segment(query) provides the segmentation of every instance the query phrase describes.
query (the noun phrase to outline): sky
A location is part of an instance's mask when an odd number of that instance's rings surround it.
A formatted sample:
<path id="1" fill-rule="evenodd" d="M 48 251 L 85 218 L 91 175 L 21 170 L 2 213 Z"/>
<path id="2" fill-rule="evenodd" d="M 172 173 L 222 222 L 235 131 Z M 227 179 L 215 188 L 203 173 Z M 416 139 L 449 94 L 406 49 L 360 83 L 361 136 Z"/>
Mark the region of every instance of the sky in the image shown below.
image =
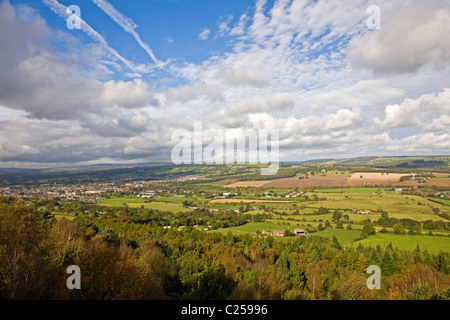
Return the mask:
<path id="1" fill-rule="evenodd" d="M 364 0 L 145 0 L 0 0 L 0 167 L 40 168 L 109 163 L 140 163 L 158 161 L 170 162 L 174 144 L 171 134 L 178 129 L 193 130 L 195 122 L 201 121 L 203 129 L 228 130 L 279 130 L 280 161 L 296 161 L 367 156 L 450 155 L 450 1 Z M 372 4 L 380 8 L 380 29 L 368 28 L 373 12 L 367 10 Z M 72 5 L 79 6 L 80 12 L 79 29 L 75 22 L 66 8 Z"/>

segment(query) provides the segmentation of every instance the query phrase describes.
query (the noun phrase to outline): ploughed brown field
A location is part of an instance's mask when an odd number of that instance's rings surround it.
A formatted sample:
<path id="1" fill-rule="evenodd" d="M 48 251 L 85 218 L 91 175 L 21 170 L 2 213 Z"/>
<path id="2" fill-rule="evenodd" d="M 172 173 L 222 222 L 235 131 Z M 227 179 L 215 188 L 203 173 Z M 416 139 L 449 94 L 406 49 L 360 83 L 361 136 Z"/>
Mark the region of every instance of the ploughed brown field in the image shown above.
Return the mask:
<path id="1" fill-rule="evenodd" d="M 259 200 L 241 199 L 217 199 L 209 201 L 209 203 L 253 203 L 292 203 L 292 201 L 288 201 L 266 200 Z"/>
<path id="2" fill-rule="evenodd" d="M 308 179 L 306 179 L 304 174 L 299 174 L 294 177 L 259 181 L 242 181 L 232 182 L 224 185 L 224 187 L 230 188 L 241 187 L 283 188 L 284 187 L 290 188 L 315 187 L 354 187 L 392 184 L 402 186 L 416 186 L 420 185 L 437 186 L 446 186 L 450 187 L 450 178 L 449 180 L 448 175 L 434 174 L 441 179 L 427 179 L 425 184 L 419 184 L 418 181 L 413 180 L 400 182 L 400 177 L 410 175 L 408 174 L 389 173 L 359 172 L 361 173 L 345 174 L 309 175 Z"/>

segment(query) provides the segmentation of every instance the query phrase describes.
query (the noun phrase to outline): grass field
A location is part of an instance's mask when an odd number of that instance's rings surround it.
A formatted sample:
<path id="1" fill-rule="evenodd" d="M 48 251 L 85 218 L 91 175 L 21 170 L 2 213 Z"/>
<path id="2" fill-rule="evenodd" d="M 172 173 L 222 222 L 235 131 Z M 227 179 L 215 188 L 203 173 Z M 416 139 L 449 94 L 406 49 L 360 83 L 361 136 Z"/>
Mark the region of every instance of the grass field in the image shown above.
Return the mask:
<path id="1" fill-rule="evenodd" d="M 112 206 L 120 206 L 124 203 L 144 203 L 144 201 L 149 200 L 145 198 L 133 197 L 110 197 L 109 199 L 105 199 L 99 200 L 99 203 L 103 205 Z"/>
<path id="2" fill-rule="evenodd" d="M 384 247 L 390 244 L 391 242 L 394 247 L 398 247 L 399 249 L 414 250 L 418 244 L 421 250 L 426 250 L 431 253 L 438 253 L 441 251 L 450 252 L 450 237 L 424 236 L 410 235 L 386 234 L 382 234 L 378 233 L 360 241 L 354 242 L 350 246 L 357 247 L 360 243 L 364 246 L 376 247 L 378 245 Z"/>
<path id="3" fill-rule="evenodd" d="M 441 213 L 450 213 L 449 200 L 437 198 L 427 198 L 415 195 L 406 195 L 371 187 L 338 188 L 318 189 L 306 192 L 303 197 L 307 196 L 311 199 L 321 199 L 317 201 L 306 201 L 301 198 L 266 198 L 259 196 L 260 192 L 247 193 L 243 192 L 242 196 L 229 199 L 217 199 L 211 200 L 199 197 L 186 197 L 180 198 L 162 197 L 152 198 L 126 197 L 122 198 L 114 197 L 100 201 L 101 205 L 121 207 L 125 204 L 132 209 L 141 207 L 177 213 L 189 212 L 193 209 L 183 207 L 182 202 L 186 201 L 195 201 L 197 206 L 225 210 L 235 210 L 248 203 L 251 208 L 257 207 L 246 214 L 269 214 L 273 216 L 264 222 L 251 222 L 241 226 L 207 231 L 211 232 L 256 235 L 257 231 L 270 230 L 292 230 L 299 228 L 310 230 L 327 221 L 332 221 L 333 210 L 340 209 L 343 215 L 348 215 L 349 221 L 353 221 L 352 230 L 342 229 L 335 229 L 335 224 L 323 231 L 312 233 L 311 236 L 319 236 L 331 239 L 334 235 L 345 246 L 356 246 L 360 243 L 365 246 L 379 246 L 384 247 L 391 243 L 401 249 L 413 250 L 418 246 L 431 252 L 445 251 L 450 252 L 450 237 L 406 235 L 401 235 L 390 233 L 379 233 L 357 242 L 352 242 L 360 236 L 362 225 L 358 223 L 369 218 L 373 222 L 381 218 L 381 210 L 387 211 L 390 218 L 421 220 L 449 221 L 433 213 L 433 208 L 439 208 Z M 320 207 L 328 208 L 330 212 L 322 215 L 312 214 Z M 290 191 L 273 188 L 271 192 L 284 195 Z M 353 210 L 371 209 L 372 213 L 364 214 L 357 213 Z M 447 231 L 438 232 L 434 229 L 433 234 L 448 234 Z M 275 237 L 283 241 L 292 237 Z M 382 228 L 376 225 L 377 232 Z M 437 203 L 430 200 L 436 200 L 443 203 Z M 210 187 L 215 187 L 213 182 Z"/>
<path id="4" fill-rule="evenodd" d="M 131 197 L 117 198 L 113 197 L 109 199 L 100 200 L 100 204 L 107 206 L 114 206 L 118 207 L 123 206 L 124 202 L 129 208 L 139 208 L 142 206 L 147 209 L 153 209 L 163 211 L 168 211 L 176 213 L 179 212 L 187 212 L 193 210 L 188 208 L 184 208 L 181 202 L 187 199 L 185 198 L 158 198 L 158 201 L 144 202 L 149 200 L 148 199 L 135 197 Z M 169 199 L 174 200 L 174 202 L 165 202 L 162 200 L 167 200 Z"/>
<path id="5" fill-rule="evenodd" d="M 319 236 L 326 237 L 331 239 L 334 235 L 335 236 L 341 244 L 346 244 L 359 237 L 361 233 L 360 231 L 352 230 L 329 229 L 328 229 L 325 230 L 311 234 L 314 236 Z"/>
<path id="6" fill-rule="evenodd" d="M 442 212 L 446 212 L 450 213 L 450 207 L 433 202 L 419 196 L 409 196 L 393 194 L 383 194 L 379 195 L 365 194 L 358 194 L 350 195 L 342 194 L 318 193 L 318 197 L 326 197 L 325 201 L 304 202 L 302 204 L 308 207 L 318 208 L 322 206 L 329 209 L 352 210 L 353 208 L 362 209 L 369 209 L 373 212 L 381 209 L 389 213 L 389 217 L 400 218 L 398 219 L 407 218 L 422 221 L 429 219 L 434 220 L 446 220 L 434 214 L 431 207 L 438 207 Z"/>
<path id="7" fill-rule="evenodd" d="M 256 231 L 271 230 L 277 230 L 286 229 L 291 231 L 297 228 L 297 227 L 293 225 L 289 226 L 282 226 L 275 223 L 267 222 L 251 222 L 244 225 L 236 227 L 227 228 L 208 231 L 209 232 L 215 232 L 226 233 L 230 232 L 238 234 L 247 234 L 256 235 Z"/>
<path id="8" fill-rule="evenodd" d="M 53 214 L 53 216 L 54 216 L 56 220 L 66 219 L 71 221 L 74 220 L 75 217 L 61 214 Z"/>
<path id="9" fill-rule="evenodd" d="M 450 199 L 436 198 L 430 198 L 428 197 L 425 199 L 437 201 L 443 203 L 445 205 L 450 206 Z"/>
<path id="10" fill-rule="evenodd" d="M 153 209 L 163 211 L 167 211 L 176 213 L 181 212 L 185 212 L 192 211 L 192 209 L 187 208 L 183 207 L 183 205 L 178 203 L 162 202 L 152 202 L 148 203 L 128 203 L 127 205 L 131 208 L 138 208 L 142 206 L 146 209 Z"/>

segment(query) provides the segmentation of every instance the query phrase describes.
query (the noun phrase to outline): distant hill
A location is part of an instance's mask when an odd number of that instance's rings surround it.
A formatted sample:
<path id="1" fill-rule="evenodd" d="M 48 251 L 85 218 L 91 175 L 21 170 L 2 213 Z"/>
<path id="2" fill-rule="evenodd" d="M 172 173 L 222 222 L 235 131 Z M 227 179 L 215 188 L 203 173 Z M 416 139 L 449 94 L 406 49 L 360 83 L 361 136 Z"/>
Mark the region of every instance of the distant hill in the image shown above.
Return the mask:
<path id="1" fill-rule="evenodd" d="M 259 171 L 260 165 L 185 165 L 179 166 L 169 163 L 111 164 L 45 169 L 20 169 L 14 168 L 0 169 L 0 185 L 58 184 L 95 182 L 102 182 L 136 180 L 159 180 L 163 178 L 179 177 L 185 175 L 202 175 L 210 179 L 223 179 L 236 178 L 240 180 L 251 180 L 272 179 L 290 177 L 310 166 L 317 166 L 342 167 L 352 170 L 398 169 L 403 171 L 409 169 L 431 169 L 446 172 L 450 171 L 450 156 L 380 157 L 375 156 L 371 157 L 362 157 L 343 159 L 322 159 L 298 162 L 288 162 L 282 163 L 278 174 L 273 176 L 260 176 Z"/>
<path id="2" fill-rule="evenodd" d="M 307 161 L 304 163 L 341 166 L 359 167 L 382 168 L 413 168 L 417 169 L 436 168 L 446 168 L 450 167 L 450 156 L 416 156 L 412 157 L 408 156 L 402 157 L 378 157 L 374 156 L 372 157 L 361 157 L 344 159 L 322 160 L 317 160 Z"/>

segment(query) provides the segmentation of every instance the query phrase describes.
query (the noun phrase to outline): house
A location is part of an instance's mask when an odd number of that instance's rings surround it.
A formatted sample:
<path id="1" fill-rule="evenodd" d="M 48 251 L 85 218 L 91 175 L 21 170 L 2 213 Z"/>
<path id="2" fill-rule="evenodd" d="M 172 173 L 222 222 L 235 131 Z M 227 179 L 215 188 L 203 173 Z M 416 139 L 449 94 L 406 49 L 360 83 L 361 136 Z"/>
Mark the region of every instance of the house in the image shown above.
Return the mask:
<path id="1" fill-rule="evenodd" d="M 284 237 L 285 233 L 285 230 L 263 230 L 261 233 L 261 235 L 276 236 L 280 237 Z"/>
<path id="2" fill-rule="evenodd" d="M 362 214 L 370 214 L 371 212 L 371 210 L 367 209 L 369 210 L 359 210 L 359 213 Z"/>
<path id="3" fill-rule="evenodd" d="M 293 232 L 295 236 L 307 236 L 308 234 L 305 230 L 297 228 L 297 230 L 296 228 Z"/>

